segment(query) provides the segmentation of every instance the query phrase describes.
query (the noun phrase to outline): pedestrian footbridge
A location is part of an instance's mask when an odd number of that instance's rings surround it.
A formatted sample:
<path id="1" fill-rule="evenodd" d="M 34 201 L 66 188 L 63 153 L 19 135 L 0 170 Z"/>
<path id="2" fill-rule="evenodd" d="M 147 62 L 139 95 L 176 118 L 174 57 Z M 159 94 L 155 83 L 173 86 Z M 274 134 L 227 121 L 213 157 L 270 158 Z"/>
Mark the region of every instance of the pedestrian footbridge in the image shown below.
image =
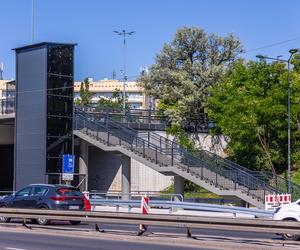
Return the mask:
<path id="1" fill-rule="evenodd" d="M 81 109 L 76 109 L 74 123 L 74 134 L 80 138 L 99 148 L 104 151 L 117 152 L 124 154 L 149 167 L 157 171 L 166 175 L 180 176 L 216 194 L 224 196 L 235 196 L 259 208 L 264 208 L 264 196 L 269 193 L 285 193 L 287 190 L 287 184 L 286 180 L 279 177 L 272 178 L 266 175 L 253 172 L 239 165 L 227 160 L 207 151 L 202 150 L 194 153 L 189 152 L 181 147 L 176 143 L 151 131 L 140 133 L 136 130 L 126 125 L 124 121 L 118 122 L 107 114 L 94 114 Z M 299 186 L 292 185 L 293 192 L 295 197 L 299 197 L 300 191 Z"/>

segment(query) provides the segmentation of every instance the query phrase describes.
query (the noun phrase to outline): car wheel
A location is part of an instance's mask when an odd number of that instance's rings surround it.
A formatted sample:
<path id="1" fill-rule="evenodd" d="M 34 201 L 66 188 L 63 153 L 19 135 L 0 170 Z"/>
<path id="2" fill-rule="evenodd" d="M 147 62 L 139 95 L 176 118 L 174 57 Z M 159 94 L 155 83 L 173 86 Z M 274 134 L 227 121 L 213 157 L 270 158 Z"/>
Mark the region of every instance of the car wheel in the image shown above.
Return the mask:
<path id="1" fill-rule="evenodd" d="M 288 234 L 282 234 L 282 237 L 286 240 L 294 240 L 296 241 L 300 240 L 300 235 Z M 284 221 L 296 221 L 298 220 L 292 219 L 284 219 Z"/>
<path id="2" fill-rule="evenodd" d="M 2 216 L 0 216 L 0 223 L 6 223 L 10 222 L 11 218 L 6 217 Z M 5 206 L 2 206 L 2 208 L 5 208 Z"/>
<path id="3" fill-rule="evenodd" d="M 73 225 L 78 225 L 82 222 L 80 221 L 71 221 L 69 222 Z"/>
<path id="4" fill-rule="evenodd" d="M 50 223 L 50 220 L 49 220 L 45 218 L 37 218 L 36 220 L 37 224 L 42 225 L 46 225 Z M 46 207 L 40 207 L 40 209 L 49 209 Z"/>

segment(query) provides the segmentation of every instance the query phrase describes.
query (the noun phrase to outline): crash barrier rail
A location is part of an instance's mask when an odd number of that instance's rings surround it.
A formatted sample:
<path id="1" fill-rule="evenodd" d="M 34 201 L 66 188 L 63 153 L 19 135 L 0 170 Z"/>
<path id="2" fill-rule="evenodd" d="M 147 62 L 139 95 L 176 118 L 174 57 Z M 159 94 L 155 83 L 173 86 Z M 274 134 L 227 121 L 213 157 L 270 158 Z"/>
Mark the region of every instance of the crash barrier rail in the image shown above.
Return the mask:
<path id="1" fill-rule="evenodd" d="M 89 198 L 92 199 L 115 199 L 119 200 L 123 198 L 121 197 L 127 196 L 131 199 L 139 199 L 142 197 L 146 196 L 150 198 L 150 199 L 154 198 L 162 200 L 166 200 L 167 199 L 171 201 L 183 201 L 183 195 L 181 194 L 174 194 L 172 193 L 168 194 L 159 192 L 141 191 L 134 191 L 129 193 L 119 192 L 112 192 L 114 191 L 106 192 L 97 192 L 93 190 L 92 191 L 88 193 Z"/>
<path id="2" fill-rule="evenodd" d="M 194 154 L 181 147 L 177 143 L 150 131 L 141 135 L 135 130 L 116 122 L 106 115 L 96 117 L 91 114 L 87 113 L 80 109 L 75 109 L 74 129 L 79 130 L 97 140 L 109 146 L 121 146 L 133 152 L 162 167 L 167 167 L 174 166 L 183 170 L 201 179 L 209 182 L 213 185 L 221 189 L 230 190 L 240 190 L 245 193 L 254 197 L 262 203 L 266 194 L 279 192 L 275 188 L 271 187 L 268 183 L 235 166 L 222 158 L 203 150 Z"/>
<path id="3" fill-rule="evenodd" d="M 51 220 L 78 221 L 90 222 L 102 224 L 133 224 L 135 225 L 140 224 L 158 226 L 165 226 L 186 228 L 190 229 L 195 228 L 217 229 L 224 230 L 232 230 L 247 231 L 260 232 L 279 233 L 300 234 L 300 222 L 282 221 L 275 221 L 263 219 L 252 219 L 230 218 L 205 217 L 195 216 L 172 215 L 142 214 L 127 213 L 105 212 L 66 211 L 52 210 L 28 209 L 22 209 L 0 208 L 0 216 L 11 218 L 22 218 L 25 225 L 27 219 L 45 218 Z"/>
<path id="4" fill-rule="evenodd" d="M 273 217 L 273 211 L 267 211 L 262 209 L 250 208 L 238 207 L 221 205 L 205 204 L 201 203 L 183 202 L 170 201 L 152 200 L 150 198 L 149 203 L 150 207 L 155 208 L 162 208 L 169 209 L 169 213 L 172 213 L 172 209 L 176 208 L 177 209 L 192 210 L 197 211 L 216 212 L 229 213 L 234 215 L 239 214 L 244 214 L 251 215 L 259 217 Z M 141 207 L 141 200 L 124 200 L 102 199 L 95 197 L 90 197 L 90 201 L 93 211 L 96 209 L 96 206 L 115 206 L 118 212 L 120 207 L 128 207 L 128 209 L 131 213 L 131 208 L 137 207 Z"/>

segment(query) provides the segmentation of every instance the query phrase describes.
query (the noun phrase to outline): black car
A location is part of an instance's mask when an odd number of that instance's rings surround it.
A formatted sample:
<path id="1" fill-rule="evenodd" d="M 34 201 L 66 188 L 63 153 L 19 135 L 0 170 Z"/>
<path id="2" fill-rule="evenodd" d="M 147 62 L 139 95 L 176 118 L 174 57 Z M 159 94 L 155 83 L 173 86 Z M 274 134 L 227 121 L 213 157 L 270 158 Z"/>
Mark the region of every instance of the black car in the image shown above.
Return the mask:
<path id="1" fill-rule="evenodd" d="M 32 184 L 25 187 L 19 191 L 12 195 L 6 196 L 0 200 L 0 207 L 15 208 L 45 209 L 64 210 L 74 210 L 89 211 L 91 207 L 89 201 L 85 197 L 80 191 L 79 189 L 69 185 L 60 185 L 38 184 Z M 42 225 L 49 223 L 49 220 L 44 218 L 40 218 L 32 221 L 36 222 Z M 9 222 L 11 218 L 4 217 L 0 217 L 0 222 Z M 80 223 L 80 221 L 70 221 L 71 224 L 75 225 Z"/>

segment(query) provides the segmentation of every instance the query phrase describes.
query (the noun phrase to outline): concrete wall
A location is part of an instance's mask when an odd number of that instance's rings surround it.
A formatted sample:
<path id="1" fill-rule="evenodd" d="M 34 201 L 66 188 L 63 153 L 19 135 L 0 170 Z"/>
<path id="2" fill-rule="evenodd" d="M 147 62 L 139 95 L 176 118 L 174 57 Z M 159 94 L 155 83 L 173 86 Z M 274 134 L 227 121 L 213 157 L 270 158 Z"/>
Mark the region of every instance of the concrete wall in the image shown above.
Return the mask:
<path id="1" fill-rule="evenodd" d="M 0 125 L 0 145 L 3 145 L 14 144 L 14 125 Z"/>
<path id="2" fill-rule="evenodd" d="M 222 136 L 212 136 L 206 133 L 198 133 L 196 134 L 190 134 L 189 136 L 196 142 L 196 146 L 201 149 L 209 151 L 213 153 L 217 154 L 222 157 L 226 157 L 225 150 L 227 146 L 228 142 L 229 139 L 221 135 Z M 163 131 L 156 131 L 156 133 L 170 140 L 174 140 L 174 136 L 168 135 Z"/>
<path id="3" fill-rule="evenodd" d="M 93 146 L 89 146 L 88 174 L 88 190 L 109 191 L 121 191 L 121 155 L 109 152 L 105 152 Z M 150 168 L 132 159 L 131 160 L 131 191 L 160 191 L 166 188 L 171 185 L 173 178 L 162 174 L 157 172 Z"/>
<path id="4" fill-rule="evenodd" d="M 88 173 L 88 190 L 95 190 L 102 191 L 117 190 L 121 185 L 121 160 L 120 155 L 116 155 L 110 152 L 106 152 L 99 149 L 93 146 L 89 146 Z"/>
<path id="5" fill-rule="evenodd" d="M 131 159 L 131 167 L 132 165 L 131 177 L 132 185 L 131 190 L 134 191 L 161 191 L 165 189 L 173 184 L 173 177 L 164 175 L 140 163 L 133 159 Z"/>

